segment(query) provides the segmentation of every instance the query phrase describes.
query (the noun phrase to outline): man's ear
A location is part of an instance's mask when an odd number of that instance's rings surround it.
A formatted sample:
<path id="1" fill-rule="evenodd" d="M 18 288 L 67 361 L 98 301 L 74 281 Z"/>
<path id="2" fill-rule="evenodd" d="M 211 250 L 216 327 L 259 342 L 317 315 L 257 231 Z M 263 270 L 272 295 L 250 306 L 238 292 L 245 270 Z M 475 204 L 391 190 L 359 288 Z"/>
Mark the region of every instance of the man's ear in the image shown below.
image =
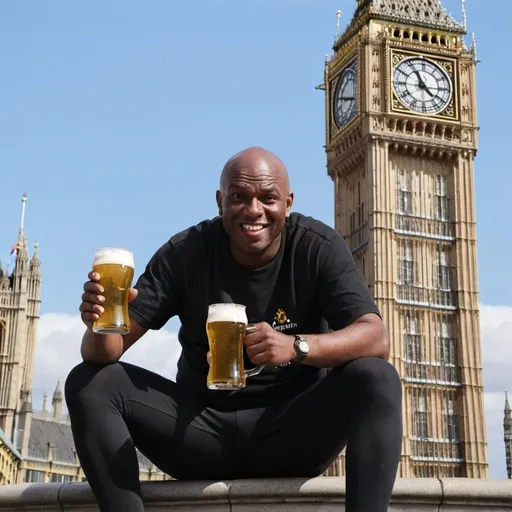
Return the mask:
<path id="1" fill-rule="evenodd" d="M 223 214 L 222 203 L 222 195 L 220 191 L 221 190 L 217 190 L 216 195 L 216 200 L 218 208 L 218 212 L 220 216 L 221 215 Z"/>
<path id="2" fill-rule="evenodd" d="M 293 204 L 294 199 L 294 195 L 293 192 L 290 192 L 286 200 L 286 217 L 289 217 L 291 213 L 291 209 Z"/>

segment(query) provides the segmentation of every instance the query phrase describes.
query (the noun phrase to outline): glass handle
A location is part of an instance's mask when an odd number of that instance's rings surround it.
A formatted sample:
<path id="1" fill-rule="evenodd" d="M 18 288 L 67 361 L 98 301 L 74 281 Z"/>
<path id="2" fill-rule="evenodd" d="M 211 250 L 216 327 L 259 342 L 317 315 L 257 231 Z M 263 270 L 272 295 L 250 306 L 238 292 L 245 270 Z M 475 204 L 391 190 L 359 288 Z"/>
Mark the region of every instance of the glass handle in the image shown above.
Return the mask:
<path id="1" fill-rule="evenodd" d="M 263 370 L 266 365 L 264 364 L 260 364 L 255 367 L 251 369 L 247 370 L 244 371 L 246 377 L 249 377 L 257 375 Z"/>
<path id="2" fill-rule="evenodd" d="M 256 376 L 257 375 L 264 369 L 266 365 L 264 363 L 258 365 L 251 369 L 247 370 L 244 371 L 246 377 Z M 246 334 L 249 333 L 253 332 L 256 330 L 256 326 L 253 324 L 247 324 L 246 329 Z"/>

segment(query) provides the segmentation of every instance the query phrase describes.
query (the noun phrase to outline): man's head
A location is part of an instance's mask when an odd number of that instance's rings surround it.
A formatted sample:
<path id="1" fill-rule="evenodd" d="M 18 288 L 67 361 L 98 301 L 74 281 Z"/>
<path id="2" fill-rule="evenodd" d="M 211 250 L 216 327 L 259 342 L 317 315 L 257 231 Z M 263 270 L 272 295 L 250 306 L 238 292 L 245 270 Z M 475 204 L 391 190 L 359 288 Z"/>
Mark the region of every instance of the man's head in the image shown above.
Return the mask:
<path id="1" fill-rule="evenodd" d="M 242 265 L 254 267 L 261 266 L 274 257 L 278 250 L 286 217 L 289 216 L 293 200 L 293 194 L 290 190 L 289 178 L 285 165 L 276 155 L 262 148 L 250 147 L 231 157 L 225 165 L 220 178 L 220 188 L 217 192 L 216 197 L 219 210 L 226 231 L 230 237 L 233 254 Z"/>

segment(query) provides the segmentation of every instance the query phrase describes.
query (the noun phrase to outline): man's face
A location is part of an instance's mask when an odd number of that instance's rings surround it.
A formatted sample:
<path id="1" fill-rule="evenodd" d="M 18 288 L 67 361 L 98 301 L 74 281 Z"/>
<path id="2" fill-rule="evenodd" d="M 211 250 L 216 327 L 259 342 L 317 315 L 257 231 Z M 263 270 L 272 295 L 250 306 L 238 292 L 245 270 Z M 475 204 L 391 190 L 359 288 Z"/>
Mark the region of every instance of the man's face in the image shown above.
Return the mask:
<path id="1" fill-rule="evenodd" d="M 223 220 L 224 227 L 230 238 L 234 256 L 241 263 L 251 265 L 259 263 L 263 264 L 275 255 L 279 249 L 280 237 L 293 202 L 293 195 L 289 190 L 289 185 L 286 171 L 280 162 L 264 156 L 251 155 L 233 162 L 225 173 L 221 189 L 217 194 L 217 201 Z"/>

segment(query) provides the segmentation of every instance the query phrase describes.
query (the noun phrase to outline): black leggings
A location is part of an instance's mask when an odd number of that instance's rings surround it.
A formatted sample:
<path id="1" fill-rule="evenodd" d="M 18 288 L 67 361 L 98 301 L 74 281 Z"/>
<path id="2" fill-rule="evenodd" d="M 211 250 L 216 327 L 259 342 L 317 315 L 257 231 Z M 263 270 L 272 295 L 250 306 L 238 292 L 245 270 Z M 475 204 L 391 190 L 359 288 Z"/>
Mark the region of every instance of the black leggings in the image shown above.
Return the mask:
<path id="1" fill-rule="evenodd" d="M 136 447 L 161 470 L 178 479 L 218 480 L 223 479 L 289 477 L 314 477 L 324 472 L 346 445 L 346 512 L 386 512 L 389 503 L 399 460 L 402 440 L 401 381 L 393 366 L 379 358 L 362 358 L 330 371 L 325 378 L 291 401 L 262 408 L 225 412 L 204 406 L 177 384 L 145 369 L 124 363 L 101 366 L 82 362 L 70 372 L 65 385 L 65 394 L 78 456 L 101 511 L 139 512 L 144 510 L 141 495 Z"/>

